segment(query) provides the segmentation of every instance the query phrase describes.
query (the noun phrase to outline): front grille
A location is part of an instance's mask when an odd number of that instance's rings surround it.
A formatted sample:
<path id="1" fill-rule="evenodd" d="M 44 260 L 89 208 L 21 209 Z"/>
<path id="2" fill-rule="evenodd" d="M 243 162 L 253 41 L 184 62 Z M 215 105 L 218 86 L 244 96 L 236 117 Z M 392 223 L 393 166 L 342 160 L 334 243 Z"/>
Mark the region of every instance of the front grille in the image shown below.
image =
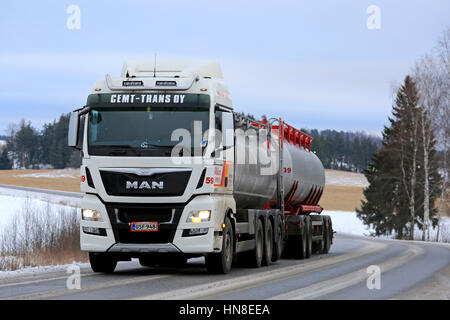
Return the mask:
<path id="1" fill-rule="evenodd" d="M 191 175 L 191 169 L 183 169 L 171 171 L 168 168 L 166 173 L 163 169 L 156 169 L 155 173 L 148 173 L 147 175 L 124 171 L 110 171 L 114 169 L 100 169 L 100 173 L 105 190 L 108 195 L 117 196 L 157 197 L 166 196 L 179 196 L 183 195 Z M 162 170 L 163 172 L 157 171 Z"/>
<path id="2" fill-rule="evenodd" d="M 116 242 L 119 243 L 138 244 L 169 243 L 173 241 L 177 226 L 183 210 L 184 206 L 178 206 L 162 204 L 107 204 L 106 207 L 111 223 Z M 130 232 L 130 223 L 140 221 L 156 221 L 159 225 L 158 231 L 150 232 Z"/>

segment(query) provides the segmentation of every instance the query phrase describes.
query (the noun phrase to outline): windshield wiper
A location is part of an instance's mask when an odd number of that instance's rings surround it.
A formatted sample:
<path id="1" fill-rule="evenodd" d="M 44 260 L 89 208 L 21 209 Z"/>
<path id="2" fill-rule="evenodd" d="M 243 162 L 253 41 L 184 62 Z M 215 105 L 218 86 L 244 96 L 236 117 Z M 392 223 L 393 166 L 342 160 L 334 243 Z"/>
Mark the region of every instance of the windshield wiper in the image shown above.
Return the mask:
<path id="1" fill-rule="evenodd" d="M 124 145 L 93 145 L 93 147 L 104 147 L 119 148 L 134 149 L 134 147 L 130 145 L 122 144 Z"/>
<path id="2" fill-rule="evenodd" d="M 152 144 L 146 143 L 146 146 L 161 148 L 172 148 L 176 145 L 166 145 Z M 148 148 L 145 147 L 140 149 L 144 149 L 144 150 Z"/>

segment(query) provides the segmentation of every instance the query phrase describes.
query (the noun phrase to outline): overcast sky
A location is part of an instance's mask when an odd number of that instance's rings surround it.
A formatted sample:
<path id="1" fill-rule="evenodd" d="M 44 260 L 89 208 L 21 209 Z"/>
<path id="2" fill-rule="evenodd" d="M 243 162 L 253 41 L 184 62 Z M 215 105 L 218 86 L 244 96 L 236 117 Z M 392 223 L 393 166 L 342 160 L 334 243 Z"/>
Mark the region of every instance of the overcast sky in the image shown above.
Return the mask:
<path id="1" fill-rule="evenodd" d="M 392 100 L 392 85 L 402 81 L 416 60 L 433 49 L 444 29 L 450 26 L 450 0 L 408 0 L 274 1 L 180 1 L 176 0 L 154 1 L 42 1 L 2 0 L 0 4 L 0 134 L 4 134 L 9 123 L 22 119 L 31 120 L 36 128 L 85 103 L 88 94 L 96 79 L 103 78 L 106 72 L 118 77 L 124 60 L 153 58 L 154 53 L 163 58 L 181 58 L 210 59 L 220 61 L 236 110 L 257 115 L 280 116 L 297 127 L 326 129 L 361 130 L 376 134 L 381 131 L 391 110 Z M 80 8 L 80 29 L 68 29 L 67 20 L 71 15 L 66 12 L 72 3 Z M 367 13 L 367 8 L 373 4 L 380 8 L 380 29 L 368 29 L 366 20 L 373 15 Z"/>

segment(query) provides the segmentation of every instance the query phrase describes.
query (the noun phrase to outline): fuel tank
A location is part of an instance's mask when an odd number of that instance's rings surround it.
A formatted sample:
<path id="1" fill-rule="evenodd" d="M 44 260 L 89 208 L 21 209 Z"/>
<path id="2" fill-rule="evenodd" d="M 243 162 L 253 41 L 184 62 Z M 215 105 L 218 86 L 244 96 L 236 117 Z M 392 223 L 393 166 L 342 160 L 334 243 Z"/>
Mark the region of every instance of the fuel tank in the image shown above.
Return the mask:
<path id="1" fill-rule="evenodd" d="M 247 133 L 245 135 L 236 133 L 235 166 L 234 195 L 238 209 L 261 209 L 271 201 L 277 199 L 277 179 L 278 169 L 271 174 L 267 174 L 268 165 L 264 165 L 259 156 L 264 152 L 268 153 L 277 151 L 269 151 L 266 143 L 257 143 L 256 147 L 250 143 L 245 141 L 252 139 Z M 283 166 L 280 170 L 283 177 L 285 203 L 295 207 L 302 204 L 311 205 L 316 205 L 320 199 L 325 183 L 325 174 L 323 166 L 318 157 L 306 147 L 284 140 L 282 150 L 283 158 Z M 272 157 L 270 161 L 278 161 L 278 157 Z"/>

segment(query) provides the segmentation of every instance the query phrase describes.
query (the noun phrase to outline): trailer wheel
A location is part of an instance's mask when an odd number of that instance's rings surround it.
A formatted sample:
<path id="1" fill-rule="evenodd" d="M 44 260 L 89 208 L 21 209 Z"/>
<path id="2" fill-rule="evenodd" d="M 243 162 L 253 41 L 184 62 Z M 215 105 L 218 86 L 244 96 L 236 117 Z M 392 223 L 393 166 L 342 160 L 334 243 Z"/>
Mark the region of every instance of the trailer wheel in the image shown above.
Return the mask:
<path id="1" fill-rule="evenodd" d="M 280 259 L 283 249 L 283 235 L 282 224 L 279 218 L 277 220 L 276 218 L 275 234 L 274 232 L 273 252 L 271 262 L 275 262 Z"/>
<path id="2" fill-rule="evenodd" d="M 265 235 L 264 238 L 264 251 L 263 255 L 262 264 L 264 266 L 269 266 L 272 259 L 273 253 L 274 234 L 272 224 L 268 219 Z"/>
<path id="3" fill-rule="evenodd" d="M 304 221 L 305 223 L 306 238 L 306 245 L 305 258 L 309 258 L 311 256 L 312 252 L 312 235 L 311 220 L 309 216 L 306 216 Z"/>
<path id="4" fill-rule="evenodd" d="M 328 217 L 330 216 L 324 216 L 324 228 L 322 253 L 326 254 L 329 252 L 331 245 L 331 219 Z"/>
<path id="5" fill-rule="evenodd" d="M 304 220 L 303 223 L 303 231 L 299 237 L 299 249 L 297 249 L 299 259 L 306 259 L 307 257 L 307 245 L 308 240 L 307 239 L 308 235 L 307 233 L 306 224 Z"/>
<path id="6" fill-rule="evenodd" d="M 117 260 L 116 260 L 112 257 L 110 255 L 90 252 L 89 255 L 89 259 L 91 267 L 94 272 L 109 273 L 113 273 L 117 265 Z"/>
<path id="7" fill-rule="evenodd" d="M 205 258 L 207 270 L 212 273 L 227 274 L 231 269 L 233 258 L 233 235 L 231 223 L 228 217 L 224 221 L 225 227 L 223 231 L 222 248 L 221 252 L 208 255 Z"/>

